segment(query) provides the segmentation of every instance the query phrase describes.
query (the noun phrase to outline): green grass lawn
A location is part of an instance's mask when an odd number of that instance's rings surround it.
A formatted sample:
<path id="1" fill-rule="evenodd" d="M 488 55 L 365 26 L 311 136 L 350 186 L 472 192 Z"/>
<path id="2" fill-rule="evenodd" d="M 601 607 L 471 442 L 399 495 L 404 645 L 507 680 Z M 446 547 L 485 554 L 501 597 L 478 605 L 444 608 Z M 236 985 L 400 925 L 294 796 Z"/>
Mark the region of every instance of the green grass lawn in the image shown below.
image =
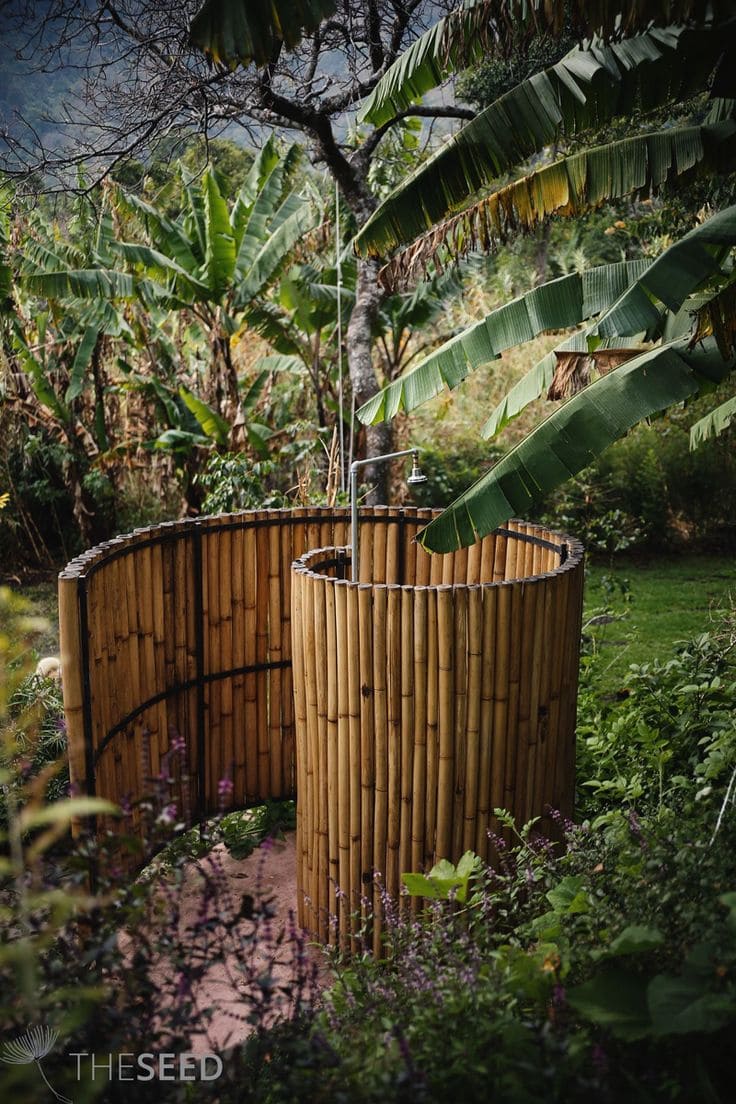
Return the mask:
<path id="1" fill-rule="evenodd" d="M 600 564 L 587 566 L 584 622 L 603 607 L 609 607 L 613 614 L 622 616 L 622 620 L 590 630 L 601 652 L 601 664 L 598 674 L 604 687 L 615 690 L 622 684 L 629 665 L 670 658 L 675 641 L 688 639 L 708 629 L 715 612 L 736 601 L 736 561 L 732 558 L 687 555 L 655 558 L 649 560 L 619 559 L 612 567 Z M 621 586 L 628 588 L 626 601 Z"/>

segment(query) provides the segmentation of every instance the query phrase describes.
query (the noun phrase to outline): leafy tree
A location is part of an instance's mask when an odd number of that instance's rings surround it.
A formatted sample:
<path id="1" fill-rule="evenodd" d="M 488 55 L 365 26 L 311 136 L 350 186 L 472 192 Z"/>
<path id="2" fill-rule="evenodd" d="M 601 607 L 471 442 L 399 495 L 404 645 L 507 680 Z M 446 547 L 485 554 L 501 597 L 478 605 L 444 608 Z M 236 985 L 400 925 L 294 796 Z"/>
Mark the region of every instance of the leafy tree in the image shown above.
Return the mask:
<path id="1" fill-rule="evenodd" d="M 172 309 L 191 312 L 207 333 L 211 354 L 203 397 L 224 420 L 236 424 L 240 415 L 237 371 L 232 357 L 231 338 L 240 327 L 260 320 L 264 294 L 277 278 L 297 243 L 319 223 L 319 208 L 315 200 L 292 183 L 299 152 L 294 145 L 281 157 L 272 139 L 261 149 L 231 207 L 221 193 L 214 172 L 209 168 L 198 183 L 185 183 L 183 211 L 174 219 L 132 193 L 119 192 L 119 203 L 139 218 L 145 242 L 116 241 L 114 249 L 138 272 L 149 279 L 141 287 L 144 297 Z"/>
<path id="2" fill-rule="evenodd" d="M 18 179 L 43 178 L 45 187 L 68 188 L 69 169 L 80 163 L 95 164 L 100 174 L 134 156 L 144 158 L 162 136 L 188 142 L 194 132 L 208 137 L 242 128 L 251 146 L 261 144 L 265 129 L 304 135 L 311 161 L 326 168 L 356 226 L 364 224 L 376 203 L 369 172 L 389 131 L 408 116 L 472 118 L 471 108 L 428 103 L 392 114 L 378 125 L 363 127 L 354 142 L 343 141 L 346 116 L 374 87 L 404 47 L 445 5 L 445 0 L 370 0 L 362 6 L 347 0 L 281 0 L 275 5 L 239 0 L 185 0 L 142 0 L 134 5 L 106 0 L 81 5 L 75 0 L 28 0 L 21 19 L 28 43 L 20 48 L 33 72 L 65 66 L 69 42 L 86 62 L 78 72 L 82 95 L 65 98 L 67 120 L 53 143 L 47 140 L 40 150 L 34 134 L 9 128 L 0 167 Z M 378 387 L 373 356 L 375 321 L 384 294 L 376 282 L 377 262 L 361 259 L 357 264 L 355 297 L 346 320 L 346 352 L 352 391 L 358 404 L 371 397 Z M 375 426 L 365 431 L 368 454 L 388 451 L 391 445 L 390 426 Z M 375 500 L 385 501 L 386 468 L 379 467 L 368 475 L 378 488 Z M 208 52 L 209 66 L 200 48 Z"/>
<path id="3" fill-rule="evenodd" d="M 363 255 L 393 255 L 381 274 L 389 287 L 472 249 L 492 250 L 513 235 L 536 228 L 552 215 L 574 217 L 610 199 L 662 189 L 680 176 L 689 180 L 697 169 L 709 175 L 731 167 L 736 149 L 732 70 L 736 38 L 733 4 L 716 4 L 713 17 L 694 4 L 620 3 L 620 27 L 607 4 L 570 5 L 572 27 L 589 37 L 553 65 L 524 80 L 493 102 L 383 202 L 356 237 Z M 470 371 L 541 332 L 588 324 L 530 372 L 492 414 L 483 432 L 489 437 L 543 390 L 567 401 L 426 529 L 422 539 L 428 548 L 442 551 L 472 542 L 516 513 L 528 511 L 552 488 L 576 473 L 639 420 L 715 386 L 736 363 L 735 295 L 730 254 L 736 242 L 736 207 L 728 207 L 685 235 L 652 261 L 600 267 L 553 280 L 514 300 L 431 354 L 361 409 L 359 416 L 368 423 L 413 408 L 446 386 L 454 387 Z M 362 109 L 374 123 L 408 104 L 456 67 L 479 55 L 478 41 L 499 52 L 513 48 L 525 34 L 563 30 L 566 4 L 470 2 L 428 32 L 386 74 Z M 682 102 L 708 87 L 712 98 L 697 118 L 592 146 L 580 142 L 608 120 Z M 694 429 L 694 439 L 724 427 L 734 412 L 728 403 Z M 560 146 L 574 138 L 579 148 L 556 156 Z M 513 33 L 506 30 L 505 15 L 517 17 Z"/>

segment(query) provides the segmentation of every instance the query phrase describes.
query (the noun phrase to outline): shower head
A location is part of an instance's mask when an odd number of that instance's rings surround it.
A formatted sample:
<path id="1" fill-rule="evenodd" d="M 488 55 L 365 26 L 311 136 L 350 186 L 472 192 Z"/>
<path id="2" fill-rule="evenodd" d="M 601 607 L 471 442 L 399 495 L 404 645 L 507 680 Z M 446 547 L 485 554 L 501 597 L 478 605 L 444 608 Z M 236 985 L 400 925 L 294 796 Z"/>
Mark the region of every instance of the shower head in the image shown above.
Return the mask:
<path id="1" fill-rule="evenodd" d="M 415 450 L 412 455 L 412 469 L 407 481 L 407 485 L 417 485 L 427 482 L 427 478 L 421 471 L 419 463 L 418 451 Z"/>

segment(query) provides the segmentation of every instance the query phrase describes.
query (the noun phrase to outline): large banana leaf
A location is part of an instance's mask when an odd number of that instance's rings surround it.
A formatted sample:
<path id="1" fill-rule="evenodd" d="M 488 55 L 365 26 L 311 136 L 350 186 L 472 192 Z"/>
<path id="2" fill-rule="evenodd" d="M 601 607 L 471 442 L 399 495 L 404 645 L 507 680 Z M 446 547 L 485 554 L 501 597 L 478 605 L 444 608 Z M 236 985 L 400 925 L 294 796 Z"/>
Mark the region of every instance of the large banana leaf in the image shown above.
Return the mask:
<path id="1" fill-rule="evenodd" d="M 543 0 L 466 0 L 462 5 L 446 16 L 417 39 L 390 67 L 365 101 L 358 116 L 358 121 L 382 125 L 399 112 L 407 109 L 459 68 L 465 68 L 480 57 L 504 50 L 518 41 L 523 30 L 559 33 L 565 21 L 571 20 L 572 28 L 585 37 L 630 34 L 648 29 L 650 24 L 664 21 L 674 24 L 707 18 L 706 6 L 699 0 L 686 0 L 664 4 L 657 0 L 645 3 L 640 0 L 620 0 L 614 5 L 608 0 L 578 0 L 573 4 Z M 732 7 L 727 1 L 715 5 L 715 17 L 726 18 L 732 14 Z"/>
<path id="2" fill-rule="evenodd" d="M 476 33 L 474 15 L 487 9 L 487 0 L 465 0 L 462 6 L 441 19 L 420 37 L 392 64 L 362 105 L 357 117 L 358 123 L 367 122 L 380 126 L 419 100 L 427 92 L 438 85 L 457 67 L 466 67 L 483 56 L 487 47 L 484 37 Z M 455 46 L 448 50 L 446 45 L 451 36 Z"/>
<path id="3" fill-rule="evenodd" d="M 249 207 L 242 196 L 240 206 L 236 205 L 233 214 L 233 224 L 238 244 L 236 266 L 239 274 L 246 274 L 251 268 L 259 251 L 268 235 L 268 229 L 284 199 L 284 187 L 295 157 L 295 149 L 293 145 L 285 156 L 272 163 L 272 167 L 260 185 Z"/>
<path id="4" fill-rule="evenodd" d="M 736 397 L 732 397 L 721 404 L 691 426 L 690 433 L 690 448 L 694 449 L 707 440 L 726 431 L 732 423 L 736 415 Z"/>
<path id="5" fill-rule="evenodd" d="M 320 214 L 316 206 L 308 201 L 303 201 L 278 227 L 275 231 L 267 233 L 242 280 L 236 288 L 236 303 L 246 304 L 262 293 L 286 263 L 293 249 L 303 236 L 319 224 Z"/>
<path id="6" fill-rule="evenodd" d="M 191 24 L 190 41 L 216 62 L 222 62 L 234 67 L 237 63 L 247 65 L 253 62 L 260 66 L 271 60 L 278 45 L 283 42 L 290 48 L 298 43 L 304 31 L 311 32 L 318 26 L 321 20 L 334 12 L 336 5 L 334 0 L 206 0 Z"/>
<path id="7" fill-rule="evenodd" d="M 601 317 L 592 329 L 592 335 L 607 337 L 631 335 L 645 330 L 651 339 L 657 336 L 662 318 L 661 302 L 671 312 L 677 312 L 688 296 L 721 271 L 723 261 L 736 242 L 736 204 L 720 211 L 675 242 L 650 264 L 642 274 Z M 593 337 L 589 341 L 589 347 L 595 344 Z"/>
<path id="8" fill-rule="evenodd" d="M 84 388 L 86 373 L 99 337 L 99 330 L 94 326 L 89 326 L 85 331 L 76 352 L 70 373 L 70 380 L 65 397 L 66 403 L 70 403 L 80 395 Z"/>
<path id="9" fill-rule="evenodd" d="M 206 403 L 182 386 L 179 390 L 180 396 L 187 407 L 194 416 L 203 432 L 207 437 L 213 440 L 221 447 L 227 446 L 230 428 L 228 422 L 224 419 Z"/>
<path id="10" fill-rule="evenodd" d="M 360 253 L 380 256 L 413 239 L 466 204 L 471 196 L 563 135 L 571 135 L 632 111 L 640 104 L 648 108 L 683 98 L 704 87 L 723 51 L 733 45 L 734 31 L 730 26 L 716 33 L 705 29 L 657 28 L 609 46 L 573 50 L 555 65 L 522 82 L 484 110 L 402 183 L 371 216 L 355 239 Z"/>
<path id="11" fill-rule="evenodd" d="M 411 370 L 390 384 L 361 407 L 356 413 L 362 422 L 369 424 L 393 418 L 400 409 L 411 411 L 447 387 L 453 389 L 472 371 L 500 356 L 503 351 L 530 340 L 546 331 L 570 328 L 591 317 L 618 300 L 624 290 L 639 278 L 650 262 L 643 260 L 599 266 L 581 274 L 575 273 L 552 280 L 503 305 L 431 353 Z"/>
<path id="12" fill-rule="evenodd" d="M 605 375 L 569 399 L 419 534 L 419 541 L 430 551 L 447 552 L 462 547 L 489 533 L 514 515 L 526 515 L 553 489 L 588 465 L 596 456 L 638 422 L 676 402 L 684 400 L 723 378 L 734 367 L 734 359 L 724 362 L 713 339 L 690 351 L 684 341 L 652 349 Z"/>
<path id="13" fill-rule="evenodd" d="M 605 201 L 621 197 L 632 192 L 659 188 L 672 176 L 686 172 L 698 164 L 707 164 L 716 171 L 732 167 L 736 153 L 736 121 L 729 119 L 713 125 L 673 127 L 587 149 L 555 161 L 497 190 L 421 237 L 405 250 L 396 254 L 381 272 L 381 280 L 388 287 L 415 277 L 425 270 L 429 260 L 440 261 L 449 251 L 455 255 L 473 249 L 494 250 L 514 234 L 531 230 L 551 215 L 574 217 Z"/>
<path id="14" fill-rule="evenodd" d="M 227 205 L 219 190 L 212 170 L 206 170 L 202 182 L 204 201 L 206 245 L 204 271 L 205 281 L 213 298 L 219 300 L 231 285 L 236 263 L 236 248 Z"/>
<path id="15" fill-rule="evenodd" d="M 192 244 L 182 227 L 136 195 L 117 189 L 116 200 L 125 209 L 136 214 L 140 217 L 146 231 L 157 250 L 177 263 L 182 270 L 193 276 L 200 266 L 201 261 L 192 250 Z"/>

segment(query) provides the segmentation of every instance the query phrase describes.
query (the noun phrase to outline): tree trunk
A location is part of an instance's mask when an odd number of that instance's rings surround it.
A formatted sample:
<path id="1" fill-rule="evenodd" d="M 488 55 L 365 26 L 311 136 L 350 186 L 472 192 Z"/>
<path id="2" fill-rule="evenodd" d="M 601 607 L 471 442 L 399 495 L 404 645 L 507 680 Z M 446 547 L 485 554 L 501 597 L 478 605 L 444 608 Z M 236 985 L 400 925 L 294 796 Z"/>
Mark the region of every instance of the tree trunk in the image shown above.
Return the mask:
<path id="1" fill-rule="evenodd" d="M 382 292 L 377 280 L 380 263 L 374 259 L 359 259 L 357 263 L 357 279 L 355 299 L 347 330 L 347 349 L 350 378 L 357 408 L 373 396 L 378 388 L 375 370 L 372 363 L 373 329 L 382 298 Z M 390 423 L 384 422 L 366 429 L 366 456 L 379 455 L 392 451 L 392 428 Z M 389 469 L 385 464 L 365 468 L 366 478 L 373 487 L 367 499 L 369 504 L 388 503 Z"/>

